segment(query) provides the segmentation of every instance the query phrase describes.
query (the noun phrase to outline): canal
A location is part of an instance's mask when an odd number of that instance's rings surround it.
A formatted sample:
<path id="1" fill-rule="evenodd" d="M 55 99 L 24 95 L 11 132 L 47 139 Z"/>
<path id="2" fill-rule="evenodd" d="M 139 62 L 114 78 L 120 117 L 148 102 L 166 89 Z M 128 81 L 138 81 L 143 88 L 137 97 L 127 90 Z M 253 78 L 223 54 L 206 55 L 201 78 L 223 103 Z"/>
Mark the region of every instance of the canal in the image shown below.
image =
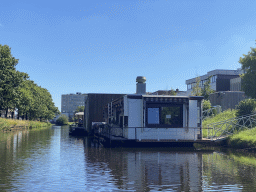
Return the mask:
<path id="1" fill-rule="evenodd" d="M 0 133 L 0 191 L 113 191 L 254 191 L 256 188 L 256 162 L 254 154 L 246 154 L 230 152 L 190 150 L 183 149 L 161 148 L 104 148 L 93 142 L 88 138 L 79 138 L 68 136 L 68 126 L 53 126 L 50 128 L 38 130 L 22 131 L 11 133 Z"/>

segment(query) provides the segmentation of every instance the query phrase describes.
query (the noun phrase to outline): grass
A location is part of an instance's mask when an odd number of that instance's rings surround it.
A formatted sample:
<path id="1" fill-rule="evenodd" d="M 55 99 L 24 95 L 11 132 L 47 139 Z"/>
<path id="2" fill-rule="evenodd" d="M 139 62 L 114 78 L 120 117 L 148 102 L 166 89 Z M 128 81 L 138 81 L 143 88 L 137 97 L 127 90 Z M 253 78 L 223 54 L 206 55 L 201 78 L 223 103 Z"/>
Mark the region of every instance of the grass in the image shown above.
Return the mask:
<path id="1" fill-rule="evenodd" d="M 233 118 L 237 117 L 236 116 L 236 110 L 233 110 L 229 109 L 225 111 L 223 111 L 223 112 L 211 117 L 206 118 L 203 122 L 202 125 L 203 128 L 207 128 L 208 127 L 207 125 L 214 123 L 221 122 L 219 121 L 223 121 Z M 207 137 L 208 131 L 207 129 L 203 129 L 203 137 Z M 227 125 L 225 125 L 223 126 L 222 127 L 223 130 L 226 129 Z M 209 129 L 209 136 L 212 132 L 211 129 L 210 131 Z"/>
<path id="2" fill-rule="evenodd" d="M 255 148 L 256 146 L 256 127 L 254 127 L 254 128 L 234 134 L 233 135 L 228 137 L 228 146 L 230 146 L 234 148 Z"/>
<path id="3" fill-rule="evenodd" d="M 241 149 L 244 148 L 256 148 L 256 127 L 250 129 L 241 131 L 234 134 L 228 137 L 227 142 L 229 147 Z M 236 110 L 231 110 L 229 109 L 215 116 L 207 118 L 203 121 L 202 127 L 205 128 L 207 128 L 207 125 L 218 122 L 227 120 L 236 117 Z M 203 129 L 203 137 L 207 137 L 207 134 L 208 130 L 206 129 Z M 226 130 L 227 125 L 224 124 L 221 128 L 224 130 L 225 128 Z M 211 136 L 211 129 L 209 132 L 209 136 Z"/>
<path id="4" fill-rule="evenodd" d="M 39 128 L 49 126 L 52 124 L 45 122 L 34 121 L 22 120 L 10 119 L 0 118 L 0 130 L 4 131 L 6 130 L 10 130 L 12 128 L 17 128 L 21 127 L 28 128 Z"/>

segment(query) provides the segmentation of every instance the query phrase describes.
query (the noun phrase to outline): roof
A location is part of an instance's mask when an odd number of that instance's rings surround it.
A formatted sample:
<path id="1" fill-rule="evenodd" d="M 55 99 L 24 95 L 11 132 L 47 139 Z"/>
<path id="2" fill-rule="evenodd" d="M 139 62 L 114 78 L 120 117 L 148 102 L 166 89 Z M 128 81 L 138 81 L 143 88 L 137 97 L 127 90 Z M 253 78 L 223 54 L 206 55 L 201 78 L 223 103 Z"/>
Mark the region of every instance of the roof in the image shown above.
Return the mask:
<path id="1" fill-rule="evenodd" d="M 84 115 L 84 112 L 79 112 L 74 114 L 78 116 L 79 115 L 80 116 Z"/>

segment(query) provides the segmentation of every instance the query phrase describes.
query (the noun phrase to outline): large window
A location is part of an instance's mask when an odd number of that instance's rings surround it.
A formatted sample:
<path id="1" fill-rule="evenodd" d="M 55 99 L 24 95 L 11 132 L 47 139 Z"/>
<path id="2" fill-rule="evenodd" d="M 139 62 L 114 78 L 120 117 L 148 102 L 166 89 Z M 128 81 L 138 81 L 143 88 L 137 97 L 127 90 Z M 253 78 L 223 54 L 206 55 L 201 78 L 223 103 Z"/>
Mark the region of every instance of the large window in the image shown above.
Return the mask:
<path id="1" fill-rule="evenodd" d="M 167 127 L 165 128 L 172 127 L 183 127 L 183 105 L 181 104 L 172 105 L 170 104 L 147 104 L 146 119 L 146 126 L 149 127 Z"/>

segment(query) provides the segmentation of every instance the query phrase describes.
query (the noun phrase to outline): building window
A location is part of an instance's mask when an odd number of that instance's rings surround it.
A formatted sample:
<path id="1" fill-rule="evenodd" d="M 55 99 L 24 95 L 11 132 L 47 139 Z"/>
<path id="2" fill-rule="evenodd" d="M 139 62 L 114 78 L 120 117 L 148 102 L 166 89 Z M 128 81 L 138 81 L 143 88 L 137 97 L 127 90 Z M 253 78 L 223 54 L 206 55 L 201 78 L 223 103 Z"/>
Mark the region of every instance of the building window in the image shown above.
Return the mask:
<path id="1" fill-rule="evenodd" d="M 183 127 L 183 105 L 181 104 L 147 104 L 146 117 L 146 123 L 147 127 L 161 127 L 165 128 L 176 127 Z"/>
<path id="2" fill-rule="evenodd" d="M 211 77 L 211 83 L 216 82 L 216 75 L 215 75 Z"/>

